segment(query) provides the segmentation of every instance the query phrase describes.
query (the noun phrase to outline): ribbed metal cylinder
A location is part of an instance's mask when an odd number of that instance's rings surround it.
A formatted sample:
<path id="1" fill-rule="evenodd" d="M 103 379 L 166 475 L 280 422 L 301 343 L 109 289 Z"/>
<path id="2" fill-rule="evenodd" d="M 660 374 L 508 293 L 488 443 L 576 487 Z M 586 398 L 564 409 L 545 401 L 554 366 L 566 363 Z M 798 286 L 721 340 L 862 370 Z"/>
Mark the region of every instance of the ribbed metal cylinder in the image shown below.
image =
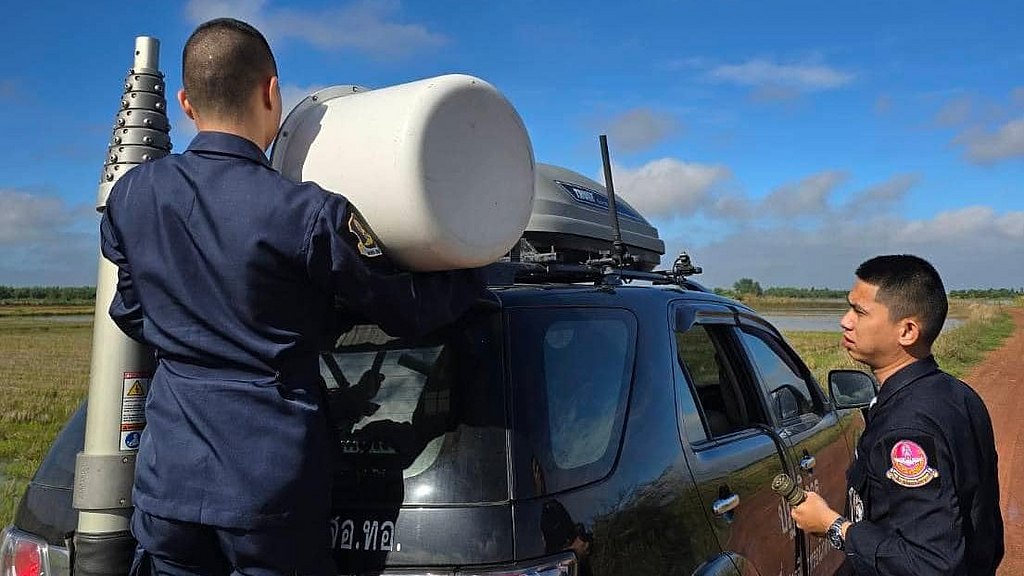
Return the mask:
<path id="1" fill-rule="evenodd" d="M 77 457 L 73 502 L 80 514 L 74 539 L 75 551 L 74 573 L 78 576 L 125 576 L 130 566 L 134 544 L 129 529 L 129 518 L 132 510 L 131 489 L 139 433 L 145 422 L 139 413 L 155 363 L 151 349 L 128 338 L 111 320 L 107 311 L 116 290 L 118 272 L 117 267 L 100 256 L 98 260 L 97 289 L 84 449 Z M 97 210 L 103 212 L 111 188 L 126 172 L 144 162 L 167 155 L 171 151 L 166 105 L 164 76 L 159 70 L 159 40 L 141 36 L 136 40 L 134 64 L 124 81 L 120 105 L 107 149 L 97 197 Z"/>
<path id="2" fill-rule="evenodd" d="M 171 150 L 170 127 L 167 115 L 166 86 L 163 75 L 159 70 L 159 40 L 149 37 L 140 37 L 136 39 L 134 64 L 124 79 L 120 108 L 116 116 L 106 159 L 101 175 L 96 207 L 101 210 L 105 205 L 110 188 L 117 179 L 131 168 L 140 163 L 167 155 Z"/>

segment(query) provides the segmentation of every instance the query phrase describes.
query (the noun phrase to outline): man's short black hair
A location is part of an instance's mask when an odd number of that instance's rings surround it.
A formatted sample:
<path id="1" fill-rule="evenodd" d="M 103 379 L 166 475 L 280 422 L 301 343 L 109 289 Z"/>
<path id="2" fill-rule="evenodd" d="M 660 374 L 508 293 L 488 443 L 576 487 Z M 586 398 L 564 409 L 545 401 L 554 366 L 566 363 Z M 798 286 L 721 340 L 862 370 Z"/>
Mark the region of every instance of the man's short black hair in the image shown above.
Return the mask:
<path id="1" fill-rule="evenodd" d="M 193 107 L 200 113 L 224 119 L 239 120 L 245 117 L 252 92 L 264 81 L 277 74 L 276 63 L 268 42 L 256 28 L 244 22 L 229 18 L 219 18 L 202 23 L 191 35 L 185 45 L 182 58 L 182 71 L 184 90 Z"/>
<path id="2" fill-rule="evenodd" d="M 890 319 L 896 321 L 911 317 L 917 318 L 921 325 L 921 339 L 930 347 L 939 334 L 944 323 L 948 310 L 948 303 L 943 283 L 937 271 L 930 263 L 919 257 L 911 255 L 886 255 L 876 257 L 866 261 L 857 268 L 856 275 L 859 279 L 869 284 L 878 286 L 876 300 L 888 307 Z"/>

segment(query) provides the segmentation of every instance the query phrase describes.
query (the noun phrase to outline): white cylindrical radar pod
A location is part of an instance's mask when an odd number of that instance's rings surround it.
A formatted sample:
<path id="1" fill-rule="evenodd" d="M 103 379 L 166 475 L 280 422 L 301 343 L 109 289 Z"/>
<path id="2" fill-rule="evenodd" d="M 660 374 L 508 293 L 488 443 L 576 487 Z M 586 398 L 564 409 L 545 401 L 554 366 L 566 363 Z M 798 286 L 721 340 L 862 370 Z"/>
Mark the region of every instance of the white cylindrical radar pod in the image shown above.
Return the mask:
<path id="1" fill-rule="evenodd" d="M 476 267 L 492 263 L 507 253 L 523 234 L 533 208 L 535 164 L 530 140 L 520 117 L 508 101 L 488 82 L 466 75 L 446 75 L 381 89 L 366 90 L 351 86 L 327 88 L 308 97 L 289 114 L 280 131 L 272 156 L 273 166 L 294 181 L 313 181 L 330 191 L 344 195 L 362 214 L 393 260 L 410 270 L 431 271 Z"/>

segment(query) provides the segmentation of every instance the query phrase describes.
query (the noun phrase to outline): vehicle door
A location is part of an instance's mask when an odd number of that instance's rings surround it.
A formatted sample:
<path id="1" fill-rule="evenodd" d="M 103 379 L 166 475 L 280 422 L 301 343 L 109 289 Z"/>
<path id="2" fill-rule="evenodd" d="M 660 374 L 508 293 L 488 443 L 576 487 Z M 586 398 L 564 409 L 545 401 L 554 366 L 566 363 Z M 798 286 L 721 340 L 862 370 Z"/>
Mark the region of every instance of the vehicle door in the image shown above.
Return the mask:
<path id="1" fill-rule="evenodd" d="M 739 313 L 740 327 L 738 334 L 750 363 L 749 373 L 764 394 L 773 426 L 786 443 L 791 461 L 797 469 L 797 480 L 805 489 L 817 492 L 836 510 L 843 511 L 846 503 L 846 472 L 850 462 L 850 452 L 836 414 L 816 380 L 804 363 L 773 327 L 763 320 L 751 315 Z M 844 561 L 844 555 L 835 549 L 823 538 L 805 534 L 808 569 L 811 574 L 833 574 Z M 779 499 L 780 518 L 790 519 L 788 504 Z"/>
<path id="2" fill-rule="evenodd" d="M 678 306 L 673 313 L 677 363 L 676 378 L 683 443 L 706 517 L 723 551 L 734 554 L 742 574 L 800 574 L 799 549 L 791 523 L 781 517 L 780 499 L 771 489 L 772 479 L 786 470 L 783 441 L 773 432 L 759 391 L 751 379 L 739 377 L 746 368 L 745 351 L 737 337 L 737 324 L 734 312 L 725 306 L 686 303 Z"/>

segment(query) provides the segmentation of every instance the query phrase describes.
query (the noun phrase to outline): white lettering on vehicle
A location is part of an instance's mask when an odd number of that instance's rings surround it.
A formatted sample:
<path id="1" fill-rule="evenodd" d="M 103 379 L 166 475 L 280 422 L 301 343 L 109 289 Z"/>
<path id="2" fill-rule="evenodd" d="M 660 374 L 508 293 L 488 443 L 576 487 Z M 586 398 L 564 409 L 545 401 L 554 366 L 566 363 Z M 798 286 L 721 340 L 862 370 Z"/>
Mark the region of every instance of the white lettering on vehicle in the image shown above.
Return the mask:
<path id="1" fill-rule="evenodd" d="M 808 556 L 809 572 L 813 573 L 825 559 L 829 552 L 833 549 L 827 540 L 811 537 L 808 542 L 814 547 L 809 550 Z M 792 507 L 784 500 L 780 499 L 780 503 L 777 510 L 782 534 L 787 534 L 790 539 L 795 539 L 796 533 L 796 526 L 791 515 Z M 802 487 L 806 490 L 820 493 L 820 481 L 815 478 Z M 791 573 L 780 570 L 777 576 L 800 576 L 802 572 L 802 567 L 799 562 Z"/>
<path id="2" fill-rule="evenodd" d="M 332 549 L 343 550 L 351 550 L 375 552 L 380 551 L 386 552 L 395 551 L 401 551 L 401 544 L 396 541 L 395 525 L 393 521 L 366 520 L 361 523 L 361 537 L 357 537 L 355 532 L 356 524 L 353 520 L 335 517 L 330 521 L 331 541 Z"/>

